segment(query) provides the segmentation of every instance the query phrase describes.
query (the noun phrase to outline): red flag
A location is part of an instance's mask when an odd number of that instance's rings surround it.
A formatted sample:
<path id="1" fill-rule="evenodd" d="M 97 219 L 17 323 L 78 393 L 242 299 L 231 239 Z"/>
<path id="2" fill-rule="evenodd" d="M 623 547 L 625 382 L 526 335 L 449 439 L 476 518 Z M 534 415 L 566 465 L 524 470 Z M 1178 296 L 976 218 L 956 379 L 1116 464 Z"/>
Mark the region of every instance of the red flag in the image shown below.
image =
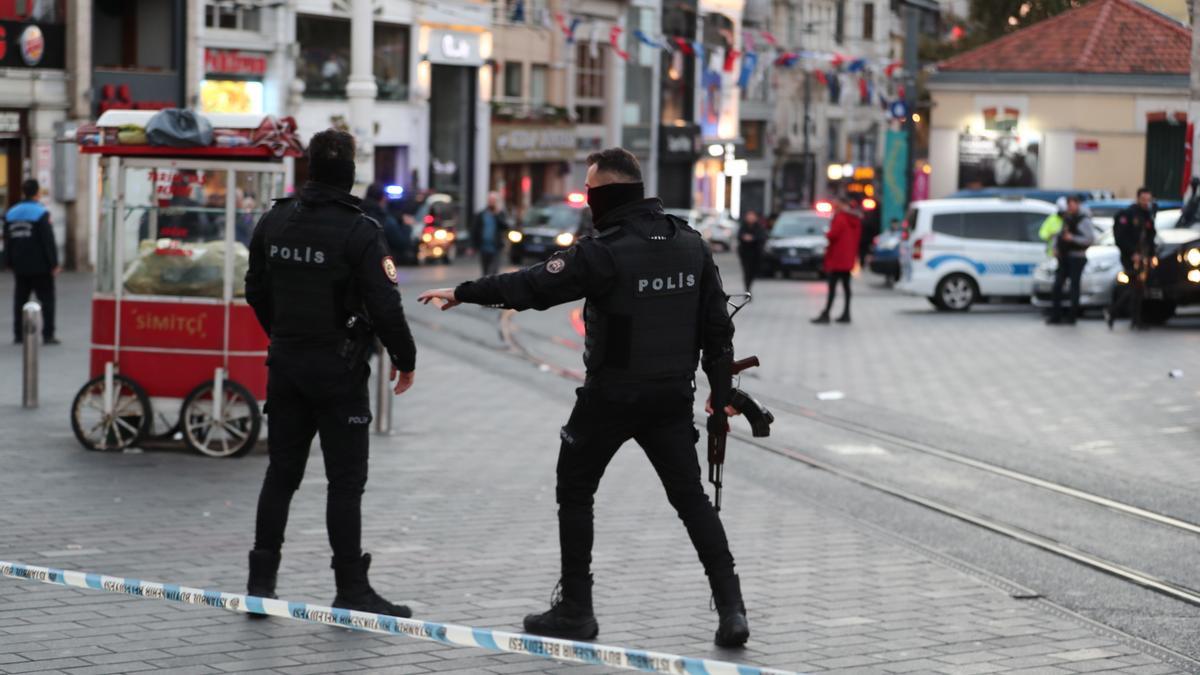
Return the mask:
<path id="1" fill-rule="evenodd" d="M 730 73 L 733 72 L 736 60 L 743 53 L 734 49 L 730 49 L 726 51 L 724 59 L 723 68 L 724 72 Z"/>
<path id="2" fill-rule="evenodd" d="M 616 24 L 610 30 L 610 44 L 615 53 L 622 59 L 627 61 L 629 57 L 628 52 L 621 49 L 618 43 L 619 38 L 624 29 Z"/>
<path id="3" fill-rule="evenodd" d="M 778 43 L 776 39 L 770 32 L 766 31 L 760 31 L 760 34 L 763 38 L 769 44 L 774 47 L 778 47 Z"/>
<path id="4" fill-rule="evenodd" d="M 885 68 L 885 74 L 888 78 L 892 78 L 895 72 L 901 65 L 901 63 L 897 61 L 888 64 Z"/>
<path id="5" fill-rule="evenodd" d="M 1187 195 L 1192 176 L 1193 152 L 1194 152 L 1195 126 L 1193 122 L 1188 122 L 1186 130 L 1184 162 L 1182 175 L 1181 192 L 1181 197 L 1186 197 Z"/>
<path id="6" fill-rule="evenodd" d="M 682 37 L 674 37 L 672 39 L 682 53 L 688 56 L 694 56 L 694 51 L 689 41 Z"/>
<path id="7" fill-rule="evenodd" d="M 815 70 L 813 74 L 818 83 L 823 86 L 827 86 L 828 82 L 827 76 L 824 72 L 820 70 Z"/>
<path id="8" fill-rule="evenodd" d="M 839 53 L 835 52 L 832 59 L 832 64 L 834 68 L 838 67 L 847 60 L 845 56 Z"/>

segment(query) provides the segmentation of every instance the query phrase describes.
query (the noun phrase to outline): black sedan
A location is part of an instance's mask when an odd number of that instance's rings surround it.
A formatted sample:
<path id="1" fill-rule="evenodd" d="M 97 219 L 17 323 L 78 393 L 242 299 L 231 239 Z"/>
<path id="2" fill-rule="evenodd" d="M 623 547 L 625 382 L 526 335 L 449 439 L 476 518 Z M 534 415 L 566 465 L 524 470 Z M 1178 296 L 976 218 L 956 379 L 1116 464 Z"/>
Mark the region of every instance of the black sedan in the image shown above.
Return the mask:
<path id="1" fill-rule="evenodd" d="M 1147 277 L 1142 314 L 1143 321 L 1150 324 L 1163 324 L 1173 317 L 1180 306 L 1200 304 L 1200 231 L 1188 230 L 1192 236 L 1182 237 L 1160 237 L 1168 240 L 1160 245 L 1151 270 Z M 1117 293 L 1127 292 L 1130 280 L 1122 271 L 1117 278 Z M 1177 232 L 1168 230 L 1159 235 Z"/>
<path id="2" fill-rule="evenodd" d="M 581 199 L 572 194 L 567 199 L 543 201 L 529 209 L 521 225 L 508 233 L 510 244 L 510 259 L 513 264 L 520 265 L 527 260 L 542 261 L 555 252 L 569 248 L 579 237 L 589 234 L 593 230 L 590 210 Z"/>

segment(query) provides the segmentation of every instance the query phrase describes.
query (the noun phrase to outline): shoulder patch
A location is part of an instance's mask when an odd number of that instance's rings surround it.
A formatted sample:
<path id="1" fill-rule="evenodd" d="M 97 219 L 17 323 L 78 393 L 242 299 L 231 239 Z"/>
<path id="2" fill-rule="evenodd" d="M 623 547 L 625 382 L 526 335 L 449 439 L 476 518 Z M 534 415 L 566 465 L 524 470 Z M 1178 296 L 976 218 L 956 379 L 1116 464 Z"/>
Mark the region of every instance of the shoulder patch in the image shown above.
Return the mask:
<path id="1" fill-rule="evenodd" d="M 561 257 L 556 256 L 548 260 L 545 265 L 545 268 L 548 273 L 555 274 L 561 273 L 566 266 L 565 260 Z"/>
<path id="2" fill-rule="evenodd" d="M 392 257 L 390 256 L 385 256 L 382 260 L 382 266 L 385 274 L 390 281 L 394 284 L 398 283 L 397 267 Z"/>

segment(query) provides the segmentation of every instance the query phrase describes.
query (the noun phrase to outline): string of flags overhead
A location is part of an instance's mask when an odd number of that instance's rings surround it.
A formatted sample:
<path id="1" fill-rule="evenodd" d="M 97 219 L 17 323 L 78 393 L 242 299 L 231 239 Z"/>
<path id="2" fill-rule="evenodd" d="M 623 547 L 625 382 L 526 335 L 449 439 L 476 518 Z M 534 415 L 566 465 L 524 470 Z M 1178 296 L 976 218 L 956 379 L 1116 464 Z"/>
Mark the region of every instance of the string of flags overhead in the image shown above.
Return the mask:
<path id="1" fill-rule="evenodd" d="M 602 37 L 607 32 L 607 43 L 617 57 L 628 62 L 633 41 L 647 48 L 665 51 L 672 54 L 672 66 L 682 68 L 683 58 L 694 58 L 699 70 L 698 78 L 704 88 L 720 90 L 728 81 L 745 90 L 771 67 L 784 70 L 805 69 L 821 85 L 827 88 L 830 100 L 837 104 L 845 91 L 856 93 L 859 105 L 879 104 L 884 111 L 892 111 L 894 102 L 904 100 L 905 92 L 899 78 L 903 73 L 901 64 L 893 60 L 852 57 L 840 53 L 786 48 L 769 30 L 743 30 L 741 49 L 737 48 L 734 32 L 727 29 L 720 30 L 724 45 L 706 47 L 701 41 L 679 36 L 655 34 L 639 29 L 627 31 L 623 24 L 570 15 L 541 9 L 538 21 L 544 28 L 552 29 L 551 18 L 568 46 L 586 40 L 592 58 L 598 58 Z M 524 23 L 526 19 L 525 0 L 515 0 L 508 18 L 515 23 Z M 579 30 L 583 24 L 589 24 L 586 31 Z"/>

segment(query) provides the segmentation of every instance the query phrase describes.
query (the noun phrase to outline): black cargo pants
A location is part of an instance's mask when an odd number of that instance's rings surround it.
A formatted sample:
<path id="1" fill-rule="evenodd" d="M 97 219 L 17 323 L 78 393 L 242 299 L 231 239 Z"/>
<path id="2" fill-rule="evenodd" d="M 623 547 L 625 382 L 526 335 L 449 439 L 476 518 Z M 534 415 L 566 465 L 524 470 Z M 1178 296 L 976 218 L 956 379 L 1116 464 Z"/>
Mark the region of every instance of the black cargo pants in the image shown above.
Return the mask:
<path id="1" fill-rule="evenodd" d="M 606 467 L 622 444 L 632 438 L 643 448 L 665 489 L 668 499 L 682 521 L 710 580 L 719 581 L 734 575 L 734 563 L 722 524 L 703 488 L 696 447 L 699 436 L 693 424 L 693 391 L 690 382 L 632 392 L 585 387 L 577 390 L 577 402 L 566 426 L 561 429 L 562 442 L 557 467 L 557 499 L 559 506 L 559 529 L 564 590 L 578 585 L 589 573 L 594 535 L 593 526 L 593 498 Z"/>
<path id="2" fill-rule="evenodd" d="M 288 351 L 273 348 L 269 362 L 268 396 L 269 464 L 258 503 L 255 549 L 279 551 L 283 543 L 291 499 L 303 479 L 312 440 L 319 435 L 328 484 L 326 518 L 329 540 L 336 560 L 357 560 L 361 555 L 361 499 L 367 478 L 369 431 L 372 418 L 369 407 L 368 383 L 369 367 L 365 361 L 350 369 L 344 359 L 331 351 L 302 350 Z"/>

